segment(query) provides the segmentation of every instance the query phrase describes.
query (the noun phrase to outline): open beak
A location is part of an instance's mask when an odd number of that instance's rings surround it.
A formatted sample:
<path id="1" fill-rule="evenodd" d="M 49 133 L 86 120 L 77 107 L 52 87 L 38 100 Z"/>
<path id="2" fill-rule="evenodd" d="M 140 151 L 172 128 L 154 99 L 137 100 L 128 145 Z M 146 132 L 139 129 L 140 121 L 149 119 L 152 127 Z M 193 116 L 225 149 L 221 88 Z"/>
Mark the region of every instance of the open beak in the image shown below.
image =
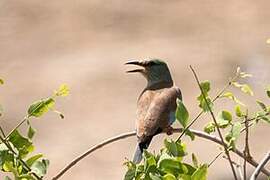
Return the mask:
<path id="1" fill-rule="evenodd" d="M 124 64 L 127 65 L 136 65 L 141 67 L 145 67 L 145 64 L 141 61 L 133 60 L 135 61 L 129 61 Z M 142 69 L 143 68 L 139 68 L 137 69 L 126 71 L 127 73 L 131 73 L 138 72 L 142 73 L 146 70 L 144 68 Z"/>

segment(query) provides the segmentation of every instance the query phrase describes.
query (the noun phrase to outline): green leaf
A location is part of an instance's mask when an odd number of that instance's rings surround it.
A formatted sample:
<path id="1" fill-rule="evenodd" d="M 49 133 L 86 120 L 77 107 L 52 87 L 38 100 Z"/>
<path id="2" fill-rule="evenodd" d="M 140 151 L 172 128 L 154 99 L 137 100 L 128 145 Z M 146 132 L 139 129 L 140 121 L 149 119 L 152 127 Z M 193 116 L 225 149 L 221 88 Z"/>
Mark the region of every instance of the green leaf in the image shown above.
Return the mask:
<path id="1" fill-rule="evenodd" d="M 56 92 L 55 90 L 55 95 L 58 96 L 68 96 L 69 95 L 69 91 L 70 91 L 68 86 L 66 84 L 62 84 Z"/>
<path id="2" fill-rule="evenodd" d="M 22 174 L 24 175 L 20 175 L 18 179 L 21 180 L 35 180 L 37 179 L 32 176 L 33 175 L 27 174 Z"/>
<path id="3" fill-rule="evenodd" d="M 208 105 L 209 106 L 211 110 L 213 106 L 213 103 L 209 97 L 206 97 L 206 102 L 202 94 L 201 95 L 197 97 L 197 99 L 199 102 L 199 107 L 205 112 L 209 111 Z"/>
<path id="4" fill-rule="evenodd" d="M 245 78 L 252 77 L 252 74 L 247 73 L 245 72 L 241 72 L 240 75 L 241 78 Z"/>
<path id="5" fill-rule="evenodd" d="M 45 159 L 41 159 L 43 160 L 36 161 L 33 163 L 31 167 L 32 171 L 32 172 L 36 173 L 39 177 L 43 177 L 47 172 L 47 171 L 49 164 L 49 160 Z"/>
<path id="6" fill-rule="evenodd" d="M 13 132 L 8 139 L 14 146 L 18 151 L 19 153 L 19 157 L 20 157 L 24 158 L 27 154 L 31 153 L 34 149 L 34 147 L 32 143 L 28 138 L 24 137 L 20 134 L 18 130 L 17 130 L 13 131 Z"/>
<path id="7" fill-rule="evenodd" d="M 173 156 L 174 157 L 182 157 L 186 155 L 186 145 L 184 143 L 178 142 L 180 141 L 174 142 L 173 140 L 169 141 L 166 138 L 164 141 L 164 144 L 169 154 Z"/>
<path id="8" fill-rule="evenodd" d="M 204 132 L 208 133 L 209 134 L 213 132 L 215 132 L 215 128 L 216 128 L 215 124 L 213 122 L 209 122 L 204 128 Z"/>
<path id="9" fill-rule="evenodd" d="M 232 100 L 236 103 L 243 106 L 247 106 L 245 104 L 240 101 L 240 100 L 236 98 L 232 92 L 227 92 L 225 93 L 220 97 L 222 97 L 227 98 Z"/>
<path id="10" fill-rule="evenodd" d="M 0 78 L 0 85 L 3 85 L 4 84 L 4 80 Z"/>
<path id="11" fill-rule="evenodd" d="M 144 170 L 148 175 L 151 172 L 155 172 L 156 170 L 157 163 L 155 158 L 153 154 L 150 153 L 145 150 L 144 150 L 143 154 L 144 158 Z"/>
<path id="12" fill-rule="evenodd" d="M 14 165 L 12 161 L 6 161 L 3 165 L 2 169 L 3 168 L 2 170 L 5 172 L 12 172 L 13 173 L 15 177 L 19 175 L 18 174 L 16 168 L 15 169 Z"/>
<path id="13" fill-rule="evenodd" d="M 181 100 L 179 99 L 177 99 L 177 105 L 176 114 L 176 118 L 184 128 L 187 126 L 189 118 L 189 114 L 185 106 Z"/>
<path id="14" fill-rule="evenodd" d="M 230 99 L 234 99 L 235 96 L 234 95 L 232 92 L 226 92 L 220 97 L 225 97 Z"/>
<path id="15" fill-rule="evenodd" d="M 201 91 L 202 91 L 200 95 L 200 96 L 197 97 L 197 99 L 199 102 L 199 107 L 205 112 L 209 111 L 209 110 L 210 107 L 210 110 L 213 106 L 213 104 L 209 96 L 208 95 L 208 94 L 210 90 L 210 82 L 208 81 L 204 81 L 200 83 Z M 208 109 L 208 104 L 209 106 L 209 107 Z M 205 99 L 204 97 L 205 95 Z"/>
<path id="16" fill-rule="evenodd" d="M 29 126 L 27 135 L 29 139 L 32 139 L 35 134 L 36 130 L 30 126 Z"/>
<path id="17" fill-rule="evenodd" d="M 222 110 L 224 111 L 219 112 L 217 118 L 217 122 L 220 128 L 225 128 L 229 125 L 232 120 L 232 116 L 230 112 L 228 111 Z"/>
<path id="18" fill-rule="evenodd" d="M 28 116 L 31 117 L 29 116 L 39 117 L 46 113 L 47 112 L 54 107 L 55 103 L 54 99 L 52 98 L 46 98 L 48 99 L 44 99 L 37 101 L 30 105 L 30 106 L 28 110 Z"/>
<path id="19" fill-rule="evenodd" d="M 162 176 L 161 176 L 157 174 L 150 173 L 149 175 L 151 179 L 152 180 L 163 180 Z"/>
<path id="20" fill-rule="evenodd" d="M 241 130 L 242 126 L 240 122 L 236 122 L 235 125 L 234 123 L 229 133 L 227 134 L 225 138 L 228 143 L 228 146 L 234 149 L 235 147 L 235 143 L 240 136 L 241 132 Z"/>
<path id="21" fill-rule="evenodd" d="M 191 176 L 189 175 L 184 174 L 180 174 L 178 177 L 178 180 L 191 180 Z"/>
<path id="22" fill-rule="evenodd" d="M 241 91 L 252 96 L 255 94 L 253 92 L 249 85 L 245 84 L 243 86 L 242 84 Z"/>
<path id="23" fill-rule="evenodd" d="M 262 111 L 264 112 L 260 111 L 257 111 L 259 112 L 256 112 L 256 117 L 255 115 L 256 121 L 256 123 L 260 120 L 262 119 L 263 120 L 269 123 L 270 123 L 270 120 L 266 113 L 267 112 Z"/>
<path id="24" fill-rule="evenodd" d="M 270 86 L 268 86 L 266 90 L 267 95 L 270 99 Z"/>
<path id="25" fill-rule="evenodd" d="M 5 162 L 13 162 L 14 156 L 9 150 L 4 143 L 1 143 L 0 146 L 0 169 L 4 168 L 2 167 Z"/>
<path id="26" fill-rule="evenodd" d="M 158 163 L 158 168 L 165 173 L 169 173 L 173 174 L 182 173 L 184 172 L 181 166 L 181 163 L 178 161 L 172 158 L 169 159 L 165 158 L 167 159 L 162 158 Z"/>
<path id="27" fill-rule="evenodd" d="M 263 110 L 266 112 L 268 111 L 266 105 L 262 102 L 258 100 L 256 102 L 261 108 Z"/>
<path id="28" fill-rule="evenodd" d="M 133 180 L 133 179 L 135 176 L 136 170 L 136 166 L 133 162 L 129 161 L 125 162 L 124 165 L 126 165 L 128 168 L 128 170 L 125 175 L 124 180 Z"/>
<path id="29" fill-rule="evenodd" d="M 194 139 L 195 141 L 195 134 L 188 129 L 186 129 L 185 135 L 189 136 L 193 142 Z"/>
<path id="30" fill-rule="evenodd" d="M 241 91 L 252 96 L 254 95 L 254 94 L 250 86 L 246 84 L 241 84 L 237 82 L 234 82 L 231 84 L 238 88 L 240 88 Z"/>
<path id="31" fill-rule="evenodd" d="M 200 165 L 198 165 L 198 161 L 196 156 L 193 152 L 192 155 L 192 160 L 193 164 L 196 168 Z"/>
<path id="32" fill-rule="evenodd" d="M 43 157 L 43 154 L 39 154 L 35 155 L 31 157 L 29 159 L 28 158 L 26 162 L 27 164 L 27 165 L 31 167 L 35 161 L 36 161 L 42 157 Z"/>
<path id="33" fill-rule="evenodd" d="M 208 81 L 204 81 L 200 83 L 200 85 L 204 94 L 207 96 L 209 91 L 210 91 L 210 82 Z"/>
<path id="34" fill-rule="evenodd" d="M 163 176 L 163 180 L 177 180 L 175 176 L 172 174 L 167 174 Z"/>
<path id="35" fill-rule="evenodd" d="M 207 180 L 207 174 L 208 166 L 209 165 L 205 164 L 201 166 L 193 173 L 193 174 L 191 178 L 191 180 Z"/>
<path id="36" fill-rule="evenodd" d="M 236 105 L 235 108 L 235 113 L 237 117 L 242 117 L 243 115 L 243 113 L 242 113 L 240 105 Z"/>

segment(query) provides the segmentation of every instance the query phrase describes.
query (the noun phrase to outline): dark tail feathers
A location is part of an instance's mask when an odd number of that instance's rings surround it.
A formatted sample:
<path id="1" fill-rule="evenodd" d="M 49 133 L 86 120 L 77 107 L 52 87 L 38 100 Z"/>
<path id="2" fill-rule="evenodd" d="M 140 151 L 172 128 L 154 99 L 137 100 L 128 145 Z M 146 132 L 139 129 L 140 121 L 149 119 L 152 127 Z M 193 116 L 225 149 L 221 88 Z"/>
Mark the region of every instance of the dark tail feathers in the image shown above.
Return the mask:
<path id="1" fill-rule="evenodd" d="M 147 141 L 142 142 L 138 143 L 133 157 L 133 162 L 137 164 L 141 162 L 142 158 L 143 150 L 148 148 L 150 144 L 153 137 L 154 136 L 152 136 L 148 138 Z"/>

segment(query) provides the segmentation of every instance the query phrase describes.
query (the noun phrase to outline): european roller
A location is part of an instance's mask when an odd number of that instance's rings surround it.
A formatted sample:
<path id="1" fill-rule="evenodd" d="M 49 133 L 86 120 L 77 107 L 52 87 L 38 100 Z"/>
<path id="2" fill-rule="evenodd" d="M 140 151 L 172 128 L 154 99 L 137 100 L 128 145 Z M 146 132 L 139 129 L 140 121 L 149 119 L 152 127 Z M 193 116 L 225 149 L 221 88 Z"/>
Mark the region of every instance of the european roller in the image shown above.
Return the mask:
<path id="1" fill-rule="evenodd" d="M 176 100 L 177 98 L 182 99 L 182 97 L 180 89 L 174 85 L 169 69 L 167 65 L 164 61 L 157 59 L 152 59 L 150 60 L 134 61 L 130 61 L 125 64 L 128 64 L 140 66 L 140 68 L 128 71 L 128 73 L 140 73 L 146 78 L 147 82 L 146 86 L 140 95 L 137 102 L 137 112 L 136 127 L 136 131 L 138 142 L 135 153 L 133 159 L 133 163 L 138 163 L 142 160 L 142 156 L 143 150 L 148 148 L 153 136 L 165 131 L 168 135 L 172 133 L 172 129 L 171 125 L 175 120 L 175 113 L 177 105 Z"/>

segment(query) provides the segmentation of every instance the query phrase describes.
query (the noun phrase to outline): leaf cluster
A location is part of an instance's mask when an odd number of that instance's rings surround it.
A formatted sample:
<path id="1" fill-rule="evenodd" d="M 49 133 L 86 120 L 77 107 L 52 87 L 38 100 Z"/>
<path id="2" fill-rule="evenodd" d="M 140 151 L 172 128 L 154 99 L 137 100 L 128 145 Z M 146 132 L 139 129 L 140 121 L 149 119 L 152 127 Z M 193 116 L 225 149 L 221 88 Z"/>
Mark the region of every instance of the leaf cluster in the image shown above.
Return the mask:
<path id="1" fill-rule="evenodd" d="M 183 142 L 176 141 L 164 139 L 164 148 L 156 155 L 149 152 L 149 151 L 145 150 L 143 154 L 143 164 L 136 164 L 130 161 L 124 162 L 128 169 L 125 175 L 125 180 L 142 180 L 140 179 L 147 180 L 206 180 L 207 176 L 208 164 L 199 164 L 196 156 L 192 153 L 192 164 L 183 161 L 185 156 L 187 155 L 186 146 Z"/>
<path id="2" fill-rule="evenodd" d="M 4 132 L 0 125 L 2 135 L 0 135 L 1 140 L 0 147 L 0 170 L 3 172 L 8 172 L 13 174 L 15 180 L 32 180 L 41 179 L 46 175 L 49 164 L 49 160 L 45 158 L 43 154 L 32 154 L 35 148 L 33 141 L 36 131 L 31 124 L 30 117 L 40 117 L 46 113 L 50 110 L 59 114 L 61 118 L 65 117 L 59 112 L 54 109 L 56 98 L 60 96 L 64 96 L 68 95 L 69 91 L 67 85 L 61 85 L 59 89 L 53 93 L 50 97 L 43 99 L 37 101 L 31 104 L 28 109 L 27 114 L 23 120 L 7 135 Z M 24 135 L 19 131 L 19 127 L 26 122 L 28 128 L 26 133 L 24 133 L 28 135 Z M 6 176 L 4 180 L 11 180 L 10 176 Z M 3 81 L 0 81 L 0 84 L 3 84 Z"/>

